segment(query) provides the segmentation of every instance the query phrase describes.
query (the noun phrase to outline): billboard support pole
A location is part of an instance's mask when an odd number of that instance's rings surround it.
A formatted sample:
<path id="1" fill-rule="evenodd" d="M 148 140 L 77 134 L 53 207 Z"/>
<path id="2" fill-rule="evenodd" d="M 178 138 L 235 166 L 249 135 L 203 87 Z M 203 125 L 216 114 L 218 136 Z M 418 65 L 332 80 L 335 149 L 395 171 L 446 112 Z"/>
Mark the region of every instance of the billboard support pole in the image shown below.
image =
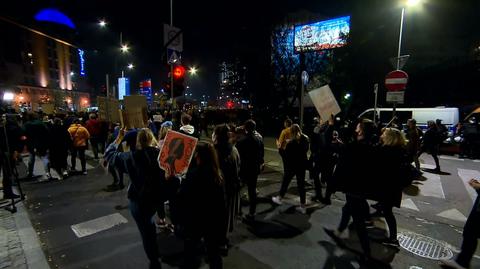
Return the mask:
<path id="1" fill-rule="evenodd" d="M 378 83 L 375 83 L 374 86 L 375 101 L 374 102 L 374 109 L 373 118 L 374 124 L 377 124 L 377 112 L 378 96 Z"/>
<path id="2" fill-rule="evenodd" d="M 299 106 L 299 116 L 300 120 L 299 124 L 301 129 L 303 130 L 304 116 L 304 95 L 305 87 L 304 83 L 302 79 L 302 73 L 305 68 L 305 57 L 304 53 L 301 53 L 299 59 L 300 57 L 300 73 L 299 80 L 301 85 L 300 89 Z"/>

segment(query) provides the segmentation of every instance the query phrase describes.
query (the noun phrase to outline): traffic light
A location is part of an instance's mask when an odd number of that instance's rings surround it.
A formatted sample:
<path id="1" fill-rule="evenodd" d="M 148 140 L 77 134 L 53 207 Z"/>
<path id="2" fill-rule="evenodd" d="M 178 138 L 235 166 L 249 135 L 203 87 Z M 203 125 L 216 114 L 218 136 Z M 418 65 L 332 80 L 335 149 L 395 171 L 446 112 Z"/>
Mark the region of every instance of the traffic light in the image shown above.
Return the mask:
<path id="1" fill-rule="evenodd" d="M 228 109 L 232 109 L 234 106 L 234 102 L 230 100 L 229 99 L 226 103 L 227 110 Z"/>
<path id="2" fill-rule="evenodd" d="M 182 96 L 185 90 L 185 84 L 184 86 L 185 76 L 185 69 L 182 65 L 178 65 L 173 68 L 173 93 L 174 97 Z"/>

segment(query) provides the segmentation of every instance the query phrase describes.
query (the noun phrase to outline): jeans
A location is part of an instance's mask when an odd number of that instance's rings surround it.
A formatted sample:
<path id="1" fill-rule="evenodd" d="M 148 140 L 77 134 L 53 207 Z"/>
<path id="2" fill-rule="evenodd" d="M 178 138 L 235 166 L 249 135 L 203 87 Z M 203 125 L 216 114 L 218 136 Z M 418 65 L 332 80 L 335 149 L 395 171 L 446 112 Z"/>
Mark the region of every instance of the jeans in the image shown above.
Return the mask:
<path id="1" fill-rule="evenodd" d="M 114 165 L 109 165 L 108 167 L 108 171 L 109 171 L 113 178 L 113 185 L 124 186 L 124 177 L 123 172 L 119 171 Z"/>
<path id="2" fill-rule="evenodd" d="M 8 153 L 2 152 L 0 152 L 0 170 L 2 170 L 2 178 L 3 190 L 4 196 L 8 196 L 13 194 L 12 187 L 12 173 L 11 168 L 9 164 L 8 157 L 9 159 Z M 11 165 L 14 165 L 13 160 L 10 161 Z"/>
<path id="3" fill-rule="evenodd" d="M 251 215 L 255 215 L 256 211 L 257 199 L 256 187 L 257 185 L 258 175 L 247 175 L 249 176 L 245 176 L 244 181 L 247 185 L 249 201 L 249 214 Z"/>
<path id="4" fill-rule="evenodd" d="M 35 161 L 36 155 L 35 150 L 31 150 L 29 154 L 28 169 L 28 175 L 31 176 L 33 175 Z M 42 156 L 40 156 L 42 162 L 44 167 L 45 172 L 48 173 L 50 172 L 50 166 L 48 156 L 46 153 Z"/>
<path id="5" fill-rule="evenodd" d="M 368 234 L 366 228 L 365 222 L 368 217 L 365 210 L 369 208 L 367 201 L 363 198 L 353 196 L 346 194 L 346 203 L 343 210 L 341 223 L 339 227 L 339 231 L 345 230 L 348 225 L 348 223 L 350 216 L 353 218 L 353 222 L 356 230 L 357 235 L 360 241 L 361 246 L 365 256 L 369 257 L 371 253 L 370 244 Z"/>
<path id="6" fill-rule="evenodd" d="M 155 206 L 147 204 L 143 204 L 133 200 L 129 200 L 129 208 L 132 215 L 136 223 L 140 233 L 142 240 L 144 250 L 150 262 L 150 267 L 153 268 L 152 265 L 156 265 L 159 269 L 158 265 L 160 264 L 159 259 L 158 247 L 157 243 L 156 228 L 152 220 L 156 210 Z"/>
<path id="7" fill-rule="evenodd" d="M 478 238 L 480 238 L 480 211 L 479 206 L 480 200 L 480 196 L 478 196 L 473 207 L 471 212 L 464 227 L 463 234 L 463 239 L 460 253 L 456 259 L 457 263 L 464 267 L 469 268 L 470 263 L 473 256 L 476 250 L 478 242 Z"/>
<path id="8" fill-rule="evenodd" d="M 90 140 L 91 147 L 94 155 L 95 160 L 96 159 L 98 159 L 98 155 L 99 151 L 102 153 L 103 153 L 105 149 L 105 145 L 99 137 L 91 137 Z"/>
<path id="9" fill-rule="evenodd" d="M 284 197 L 288 189 L 288 187 L 294 175 L 295 176 L 296 176 L 297 181 L 298 191 L 300 197 L 300 201 L 303 206 L 306 202 L 305 180 L 305 169 L 296 168 L 298 169 L 287 168 L 285 173 L 283 179 L 280 192 L 280 197 Z"/>
<path id="10" fill-rule="evenodd" d="M 86 147 L 73 147 L 71 151 L 71 169 L 74 170 L 75 170 L 76 164 L 76 159 L 78 153 L 79 158 L 81 163 L 82 171 L 86 171 L 86 162 L 85 153 Z"/>

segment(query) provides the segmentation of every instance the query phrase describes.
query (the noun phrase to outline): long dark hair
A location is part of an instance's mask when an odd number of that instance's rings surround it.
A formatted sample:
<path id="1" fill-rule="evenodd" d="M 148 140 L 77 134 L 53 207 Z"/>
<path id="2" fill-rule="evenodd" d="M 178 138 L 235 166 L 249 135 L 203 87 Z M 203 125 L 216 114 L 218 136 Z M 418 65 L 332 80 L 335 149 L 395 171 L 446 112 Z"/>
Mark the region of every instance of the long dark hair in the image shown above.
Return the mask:
<path id="1" fill-rule="evenodd" d="M 197 145 L 196 150 L 196 156 L 199 161 L 199 166 L 203 166 L 206 171 L 210 172 L 213 176 L 216 183 L 220 185 L 223 184 L 223 179 L 221 173 L 218 159 L 216 151 L 214 147 L 211 143 L 202 142 Z"/>

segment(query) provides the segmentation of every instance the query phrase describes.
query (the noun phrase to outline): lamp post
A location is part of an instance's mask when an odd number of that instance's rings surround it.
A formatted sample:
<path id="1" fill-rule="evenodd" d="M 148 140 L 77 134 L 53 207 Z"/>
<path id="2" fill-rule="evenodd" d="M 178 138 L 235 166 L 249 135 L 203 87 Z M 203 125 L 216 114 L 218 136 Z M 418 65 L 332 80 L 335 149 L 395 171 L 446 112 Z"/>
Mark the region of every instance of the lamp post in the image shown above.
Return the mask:
<path id="1" fill-rule="evenodd" d="M 403 6 L 402 7 L 400 23 L 399 38 L 398 43 L 397 60 L 396 69 L 399 70 L 400 70 L 401 53 L 402 39 L 404 22 L 405 8 L 406 8 L 405 5 Z M 406 5 L 412 7 L 413 6 L 417 5 L 422 1 L 420 0 L 407 0 L 406 3 Z"/>

